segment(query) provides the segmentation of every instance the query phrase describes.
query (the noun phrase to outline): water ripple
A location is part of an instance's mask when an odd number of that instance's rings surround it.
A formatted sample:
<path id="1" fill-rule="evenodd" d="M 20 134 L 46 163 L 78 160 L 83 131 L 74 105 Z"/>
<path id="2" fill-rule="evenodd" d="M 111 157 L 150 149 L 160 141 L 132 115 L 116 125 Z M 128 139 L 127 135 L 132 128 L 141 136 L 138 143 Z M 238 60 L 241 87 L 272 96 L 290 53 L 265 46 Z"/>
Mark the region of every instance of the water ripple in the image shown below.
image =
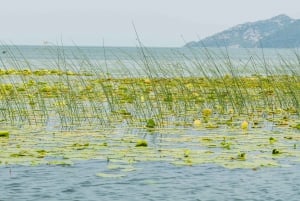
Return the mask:
<path id="1" fill-rule="evenodd" d="M 139 170 L 131 172 L 126 176 L 121 178 L 104 178 L 95 176 L 98 172 L 104 169 L 107 164 L 105 162 L 93 160 L 91 161 L 79 162 L 70 167 L 48 166 L 31 167 L 21 166 L 15 166 L 11 167 L 11 177 L 7 167 L 0 167 L 0 174 L 1 185 L 0 192 L 0 200 L 86 200 L 90 201 L 103 200 L 190 200 L 212 201 L 219 200 L 283 200 L 299 201 L 300 195 L 298 190 L 300 186 L 300 178 L 299 165 L 292 166 L 287 168 L 267 168 L 254 171 L 250 169 L 237 169 L 231 170 L 213 165 L 208 165 L 189 167 L 178 167 L 165 163 L 157 162 L 137 164 Z"/>

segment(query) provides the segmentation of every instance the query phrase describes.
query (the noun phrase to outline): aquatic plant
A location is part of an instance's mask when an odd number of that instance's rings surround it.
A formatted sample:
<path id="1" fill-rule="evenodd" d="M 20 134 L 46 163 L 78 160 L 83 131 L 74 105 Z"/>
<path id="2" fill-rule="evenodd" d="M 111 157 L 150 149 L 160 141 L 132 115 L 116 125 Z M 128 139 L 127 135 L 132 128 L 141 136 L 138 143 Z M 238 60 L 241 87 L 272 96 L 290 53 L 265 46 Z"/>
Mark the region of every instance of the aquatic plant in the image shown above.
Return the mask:
<path id="1" fill-rule="evenodd" d="M 197 119 L 195 121 L 194 119 L 193 126 L 196 127 L 200 127 L 202 123 L 201 124 L 201 120 Z"/>
<path id="2" fill-rule="evenodd" d="M 148 119 L 146 125 L 147 128 L 154 128 L 156 125 L 154 120 L 152 119 Z"/>
<path id="3" fill-rule="evenodd" d="M 213 163 L 230 168 L 251 168 L 277 166 L 281 164 L 281 157 L 289 157 L 292 161 L 299 156 L 299 139 L 300 81 L 299 62 L 281 58 L 279 66 L 267 63 L 257 55 L 252 55 L 247 63 L 232 61 L 225 51 L 223 57 L 207 50 L 194 50 L 190 56 L 178 53 L 183 59 L 176 63 L 157 59 L 149 49 L 141 47 L 140 57 L 128 56 L 133 63 L 126 63 L 120 59 L 116 59 L 117 70 L 109 69 L 106 64 L 99 64 L 79 49 L 79 53 L 65 54 L 63 47 L 48 47 L 54 59 L 42 67 L 31 64 L 25 57 L 16 55 L 19 51 L 6 46 L 8 58 L 1 57 L 0 81 L 0 122 L 1 126 L 0 137 L 0 164 L 53 165 L 72 165 L 73 161 L 100 158 L 111 164 L 116 163 L 133 164 L 139 161 L 167 161 L 177 165 L 194 165 L 206 163 Z M 103 177 L 112 177 L 119 174 L 99 173 Z M 77 58 L 68 58 L 72 55 Z"/>
<path id="4" fill-rule="evenodd" d="M 148 144 L 146 140 L 142 140 L 141 139 L 137 140 L 137 141 L 135 146 L 138 147 L 147 147 L 148 145 Z"/>
<path id="5" fill-rule="evenodd" d="M 0 137 L 9 137 L 9 131 L 0 131 Z"/>
<path id="6" fill-rule="evenodd" d="M 249 123 L 247 121 L 243 121 L 241 124 L 241 128 L 244 129 L 248 129 Z"/>

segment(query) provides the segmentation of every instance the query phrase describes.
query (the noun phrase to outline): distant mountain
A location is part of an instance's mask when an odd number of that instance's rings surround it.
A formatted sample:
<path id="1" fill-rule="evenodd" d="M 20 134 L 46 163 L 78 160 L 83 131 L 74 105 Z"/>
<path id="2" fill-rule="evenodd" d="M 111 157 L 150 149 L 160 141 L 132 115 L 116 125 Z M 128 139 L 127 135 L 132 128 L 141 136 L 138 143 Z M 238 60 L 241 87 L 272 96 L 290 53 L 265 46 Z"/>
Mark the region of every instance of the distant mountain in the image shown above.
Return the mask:
<path id="1" fill-rule="evenodd" d="M 254 22 L 250 22 L 243 24 L 238 25 L 228 29 L 222 32 L 215 34 L 197 42 L 191 42 L 186 44 L 185 46 L 194 47 L 199 47 L 203 46 L 208 47 L 232 47 L 253 48 L 257 47 L 272 48 L 293 48 L 300 47 L 300 20 L 291 19 L 291 18 L 285 15 L 278 15 L 278 16 L 265 20 Z"/>

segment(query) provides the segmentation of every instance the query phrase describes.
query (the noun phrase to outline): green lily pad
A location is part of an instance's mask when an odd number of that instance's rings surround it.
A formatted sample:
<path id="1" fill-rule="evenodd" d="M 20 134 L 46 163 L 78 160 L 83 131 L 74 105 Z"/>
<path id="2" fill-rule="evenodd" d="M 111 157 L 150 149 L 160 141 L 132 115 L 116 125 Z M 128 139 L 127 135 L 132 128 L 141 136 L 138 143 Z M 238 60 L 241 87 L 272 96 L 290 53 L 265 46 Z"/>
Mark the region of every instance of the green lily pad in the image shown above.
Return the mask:
<path id="1" fill-rule="evenodd" d="M 138 140 L 137 141 L 135 146 L 138 147 L 147 147 L 148 145 L 147 141 L 145 140 L 140 140 L 142 139 Z"/>
<path id="2" fill-rule="evenodd" d="M 155 121 L 152 119 L 148 119 L 146 123 L 146 127 L 149 128 L 154 128 L 156 125 Z"/>
<path id="3" fill-rule="evenodd" d="M 0 131 L 0 137 L 9 137 L 9 131 Z"/>

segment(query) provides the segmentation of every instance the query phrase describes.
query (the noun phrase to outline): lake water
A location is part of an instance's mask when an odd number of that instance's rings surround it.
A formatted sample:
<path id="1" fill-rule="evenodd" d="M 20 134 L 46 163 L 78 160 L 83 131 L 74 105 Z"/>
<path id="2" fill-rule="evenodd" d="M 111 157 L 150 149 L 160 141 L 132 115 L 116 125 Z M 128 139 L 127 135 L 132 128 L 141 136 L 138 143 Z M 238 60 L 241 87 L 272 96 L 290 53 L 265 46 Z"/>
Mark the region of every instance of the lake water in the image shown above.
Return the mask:
<path id="1" fill-rule="evenodd" d="M 224 70 L 224 73 L 228 73 L 228 66 L 232 67 L 236 73 L 245 74 L 265 73 L 267 67 L 277 73 L 289 71 L 299 64 L 299 51 L 295 49 L 235 49 L 213 48 L 204 49 L 202 48 L 191 49 L 187 48 L 151 48 L 129 47 L 72 47 L 54 46 L 46 45 L 44 46 L 2 46 L 0 49 L 1 62 L 0 67 L 4 68 L 33 69 L 68 69 L 82 71 L 93 71 L 112 74 L 112 75 L 125 77 L 131 74 L 130 76 L 142 76 L 149 75 L 147 69 L 150 68 L 157 72 L 162 70 L 166 72 L 163 76 L 170 74 L 182 76 L 183 75 L 203 76 L 203 67 L 207 74 L 215 74 L 215 63 L 219 66 L 221 71 Z M 161 76 L 154 74 L 153 76 Z"/>
<path id="2" fill-rule="evenodd" d="M 80 160 L 71 165 L 39 165 L 35 166 L 17 165 L 0 165 L 0 201 L 23 200 L 86 200 L 90 201 L 103 200 L 193 200 L 209 201 L 230 200 L 283 200 L 296 201 L 300 200 L 300 163 L 292 161 L 285 161 L 288 166 L 272 167 L 264 167 L 251 169 L 229 169 L 213 164 L 179 166 L 166 162 L 142 162 L 136 163 L 133 170 L 128 169 L 125 175 L 116 167 L 111 169 L 110 162 L 106 160 Z M 204 50 L 193 50 L 177 48 L 148 48 L 144 50 L 133 48 L 71 47 L 27 46 L 12 47 L 3 45 L 1 57 L 2 68 L 30 68 L 34 69 L 45 68 L 56 68 L 99 71 L 113 74 L 115 76 L 128 76 L 128 72 L 134 71 L 138 77 L 147 75 L 146 66 L 149 62 L 153 66 L 160 65 L 160 69 L 176 70 L 192 66 L 193 72 L 185 71 L 186 75 L 199 75 L 194 61 L 200 61 L 202 65 L 211 66 L 209 54 Z M 212 49 L 214 61 L 224 64 L 228 53 L 235 68 L 241 68 L 241 73 L 254 73 L 242 67 L 252 60 L 250 58 L 256 58 L 257 66 L 265 66 L 266 62 L 272 66 L 276 66 L 274 72 L 278 72 L 286 66 L 280 58 L 280 54 L 293 65 L 298 61 L 295 55 L 296 50 L 283 50 L 265 49 L 264 51 L 256 49 L 245 50 L 233 49 L 226 51 L 218 49 Z M 110 173 L 106 175 L 98 175 L 104 172 Z M 266 70 L 261 67 L 261 71 Z"/>
<path id="3" fill-rule="evenodd" d="M 63 167 L 57 166 L 51 167 L 47 166 L 31 167 L 22 166 L 0 167 L 1 191 L 0 200 L 54 200 L 85 200 L 89 201 L 108 200 L 170 200 L 168 201 L 179 200 L 223 201 L 232 200 L 253 200 L 260 201 L 265 200 L 288 201 L 298 201 L 300 197 L 300 176 L 299 165 L 293 165 L 287 168 L 263 168 L 255 171 L 250 169 L 227 169 L 213 165 L 193 166 L 189 166 L 179 167 L 164 163 L 153 162 L 149 163 L 140 163 L 138 166 L 139 170 L 130 173 L 128 176 L 119 178 L 104 178 L 95 176 L 97 173 L 106 169 L 107 163 L 102 161 L 93 160 L 89 161 L 79 162 L 69 167 Z"/>

